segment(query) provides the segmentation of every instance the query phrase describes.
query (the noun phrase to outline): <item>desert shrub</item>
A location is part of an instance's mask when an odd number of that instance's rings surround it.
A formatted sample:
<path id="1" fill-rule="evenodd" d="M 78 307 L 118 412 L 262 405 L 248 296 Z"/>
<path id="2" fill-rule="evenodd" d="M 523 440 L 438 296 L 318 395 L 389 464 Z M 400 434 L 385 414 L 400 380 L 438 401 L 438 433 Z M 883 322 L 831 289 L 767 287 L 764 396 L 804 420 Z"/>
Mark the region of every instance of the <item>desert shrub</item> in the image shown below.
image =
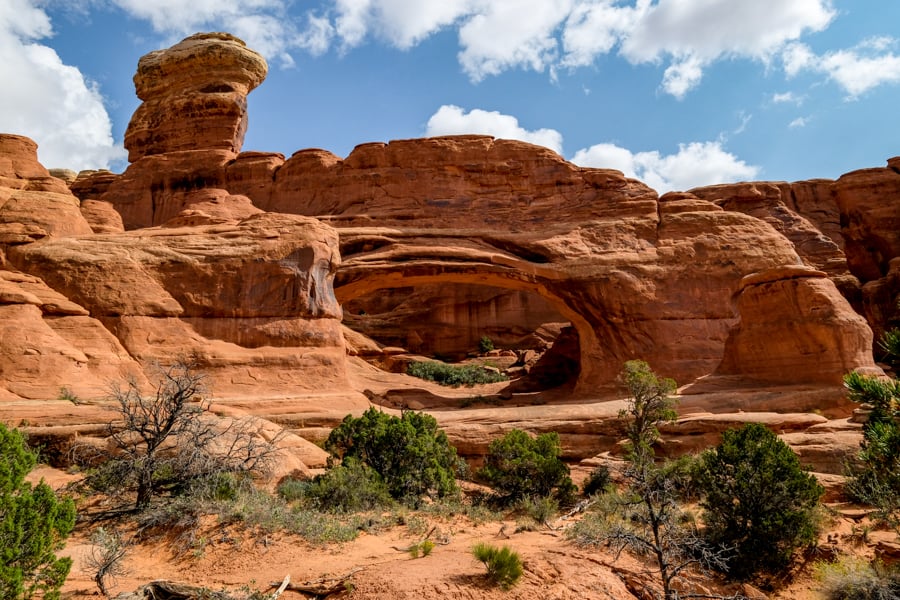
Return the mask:
<path id="1" fill-rule="evenodd" d="M 559 512 L 559 503 L 555 498 L 548 496 L 542 497 L 530 497 L 522 499 L 518 505 L 520 509 L 525 515 L 536 523 L 541 524 L 546 524 Z"/>
<path id="2" fill-rule="evenodd" d="M 409 547 L 409 553 L 412 558 L 416 558 L 428 556 L 433 551 L 435 544 L 433 541 L 426 539 Z"/>
<path id="3" fill-rule="evenodd" d="M 844 376 L 844 384 L 851 399 L 871 406 L 871 411 L 863 428 L 863 438 L 859 455 L 859 465 L 849 469 L 849 477 L 846 488 L 851 497 L 859 501 L 877 507 L 881 517 L 900 531 L 900 518 L 897 514 L 900 509 L 900 382 L 861 375 L 855 372 Z"/>
<path id="4" fill-rule="evenodd" d="M 493 342 L 490 337 L 485 335 L 480 338 L 479 343 L 479 350 L 481 354 L 486 354 L 492 351 L 495 347 Z"/>
<path id="5" fill-rule="evenodd" d="M 434 542 L 427 539 L 419 543 L 420 551 L 421 549 L 422 556 L 428 556 L 433 550 L 435 546 Z"/>
<path id="6" fill-rule="evenodd" d="M 878 563 L 870 563 L 862 559 L 847 557 L 832 563 L 817 563 L 816 568 L 816 575 L 820 582 L 820 591 L 826 600 L 896 600 L 900 595 L 900 572 L 895 568 L 888 568 Z"/>
<path id="7" fill-rule="evenodd" d="M 290 478 L 286 478 L 279 482 L 276 488 L 276 492 L 278 496 L 287 502 L 293 502 L 304 499 L 309 485 L 309 481 Z"/>
<path id="8" fill-rule="evenodd" d="M 372 469 L 352 458 L 348 458 L 340 465 L 332 468 L 308 482 L 302 482 L 297 495 L 298 486 L 292 485 L 287 489 L 295 498 L 301 498 L 313 507 L 331 512 L 341 512 L 345 513 L 366 511 L 388 506 L 392 503 L 392 499 L 381 477 Z M 279 494 L 286 497 L 283 484 L 279 489 Z"/>
<path id="9" fill-rule="evenodd" d="M 729 565 L 729 573 L 742 578 L 761 573 L 776 573 L 788 566 L 794 550 L 814 541 L 816 533 L 816 509 L 823 490 L 812 475 L 803 470 L 797 457 L 791 449 L 773 433 L 760 423 L 750 423 L 742 427 L 724 432 L 721 443 L 701 456 L 697 469 L 697 482 L 704 495 L 700 503 L 703 508 L 707 535 L 713 543 L 734 549 L 734 556 Z"/>
<path id="10" fill-rule="evenodd" d="M 411 362 L 407 369 L 407 373 L 412 376 L 442 385 L 454 387 L 501 382 L 508 379 L 504 374 L 476 365 L 454 365 L 433 361 Z"/>
<path id="11" fill-rule="evenodd" d="M 895 328 L 885 332 L 879 341 L 879 347 L 884 351 L 886 360 L 895 368 L 898 366 L 898 359 L 900 359 L 900 329 Z"/>
<path id="12" fill-rule="evenodd" d="M 683 455 L 676 458 L 663 461 L 659 466 L 663 477 L 670 482 L 679 500 L 683 502 L 693 502 L 699 500 L 701 493 L 698 484 L 696 473 L 699 466 L 699 458 L 695 455 Z"/>
<path id="13" fill-rule="evenodd" d="M 503 503 L 512 504 L 525 498 L 554 496 L 562 503 L 570 502 L 576 488 L 570 479 L 568 466 L 558 458 L 561 452 L 559 437 L 555 432 L 547 433 L 534 437 L 521 430 L 513 429 L 504 436 L 491 442 L 484 466 L 479 472 L 479 477 L 495 489 Z"/>
<path id="14" fill-rule="evenodd" d="M 92 547 L 89 553 L 84 559 L 85 567 L 94 574 L 93 579 L 101 594 L 109 598 L 109 585 L 115 583 L 118 577 L 127 573 L 123 561 L 128 551 L 128 545 L 119 532 L 101 527 L 93 532 L 91 536 Z"/>
<path id="15" fill-rule="evenodd" d="M 475 545 L 472 550 L 472 555 L 486 566 L 488 579 L 503 589 L 508 589 L 517 583 L 523 573 L 523 566 L 519 555 L 506 546 L 499 548 L 482 542 Z"/>
<path id="16" fill-rule="evenodd" d="M 584 496 L 589 497 L 594 495 L 603 493 L 611 487 L 612 483 L 612 478 L 609 469 L 606 465 L 601 465 L 592 470 L 584 482 L 582 492 Z"/>
<path id="17" fill-rule="evenodd" d="M 400 417 L 391 416 L 373 408 L 368 409 L 359 419 L 348 415 L 326 440 L 325 449 L 340 460 L 353 459 L 371 468 L 381 477 L 391 497 L 409 504 L 418 504 L 422 496 L 443 497 L 456 492 L 458 488 L 454 477 L 457 466 L 456 450 L 450 445 L 445 433 L 439 429 L 434 418 L 423 413 L 407 411 Z"/>
<path id="18" fill-rule="evenodd" d="M 245 473 L 265 469 L 275 452 L 274 443 L 255 435 L 252 420 L 229 420 L 222 426 L 208 415 L 208 403 L 201 400 L 204 376 L 194 370 L 194 365 L 185 361 L 179 361 L 169 367 L 159 368 L 154 393 L 146 396 L 134 379 L 113 388 L 112 397 L 119 419 L 109 424 L 108 434 L 111 443 L 108 450 L 89 446 L 75 449 L 75 460 L 91 467 L 85 482 L 92 488 L 112 495 L 133 494 L 135 510 L 146 510 L 154 498 L 162 494 L 180 495 L 186 492 L 198 481 L 226 473 Z"/>
<path id="19" fill-rule="evenodd" d="M 59 590 L 68 575 L 72 561 L 69 557 L 59 558 L 54 553 L 62 548 L 75 523 L 75 507 L 71 499 L 58 499 L 53 490 L 43 481 L 33 486 L 24 479 L 37 462 L 36 453 L 29 449 L 23 436 L 17 429 L 10 430 L 0 422 L 0 599 L 27 599 L 37 594 L 48 600 L 59 599 Z"/>

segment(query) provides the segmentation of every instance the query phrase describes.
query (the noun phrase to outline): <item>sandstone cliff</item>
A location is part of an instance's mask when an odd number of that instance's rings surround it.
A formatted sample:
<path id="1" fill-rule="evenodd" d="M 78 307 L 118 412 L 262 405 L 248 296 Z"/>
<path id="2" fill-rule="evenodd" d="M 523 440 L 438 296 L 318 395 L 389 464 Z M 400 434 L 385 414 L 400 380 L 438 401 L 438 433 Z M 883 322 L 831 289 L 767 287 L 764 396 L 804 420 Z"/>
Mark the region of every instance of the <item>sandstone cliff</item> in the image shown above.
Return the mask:
<path id="1" fill-rule="evenodd" d="M 856 306 L 878 327 L 891 318 L 897 289 L 897 203 L 879 201 L 899 195 L 897 165 L 845 175 L 836 181 L 734 184 L 663 195 L 615 170 L 579 168 L 544 147 L 483 136 L 458 136 L 364 144 L 343 159 L 323 150 L 301 150 L 286 160 L 281 154 L 240 151 L 247 125 L 246 96 L 266 77 L 265 61 L 229 34 L 199 34 L 141 59 L 134 82 L 141 101 L 124 138 L 131 163 L 122 175 L 101 171 L 81 173 L 70 188 L 37 163 L 34 142 L 17 136 L 0 136 L 0 310 L 5 328 L 0 343 L 0 400 L 51 399 L 66 385 L 77 395 L 101 399 L 104 384 L 178 355 L 191 355 L 210 373 L 214 396 L 240 408 L 312 430 L 365 405 L 358 377 L 350 376 L 341 326 L 343 304 L 359 312 L 405 310 L 417 324 L 382 320 L 386 338 L 435 351 L 449 327 L 466 326 L 451 347 L 463 349 L 483 332 L 528 339 L 546 322 L 572 325 L 564 355 L 578 357 L 573 397 L 593 400 L 615 394 L 615 377 L 625 360 L 641 358 L 694 393 L 682 403 L 694 410 L 847 410 L 840 391 L 841 376 L 850 369 L 877 370 L 872 358 L 872 332 Z M 579 432 L 595 412 L 577 409 L 570 424 L 551 419 L 539 426 Z M 782 389 L 800 384 L 803 394 L 739 395 L 749 389 Z M 461 423 L 453 439 L 467 439 Z"/>

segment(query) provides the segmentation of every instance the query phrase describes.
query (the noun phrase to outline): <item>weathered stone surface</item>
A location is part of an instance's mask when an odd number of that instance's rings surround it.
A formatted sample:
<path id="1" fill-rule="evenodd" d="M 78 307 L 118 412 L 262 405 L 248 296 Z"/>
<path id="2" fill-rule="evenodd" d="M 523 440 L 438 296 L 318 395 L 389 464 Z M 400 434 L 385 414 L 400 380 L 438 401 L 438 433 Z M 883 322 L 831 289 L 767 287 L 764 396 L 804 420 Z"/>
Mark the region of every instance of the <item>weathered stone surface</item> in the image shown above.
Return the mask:
<path id="1" fill-rule="evenodd" d="M 847 263 L 843 253 L 843 238 L 840 228 L 840 217 L 833 197 L 832 182 L 827 180 L 816 180 L 791 184 L 784 182 L 759 182 L 724 184 L 693 189 L 690 194 L 714 202 L 725 210 L 741 212 L 764 220 L 792 242 L 797 252 L 806 264 L 834 276 L 847 274 Z"/>
<path id="2" fill-rule="evenodd" d="M 37 161 L 37 144 L 32 140 L 26 137 L 17 135 L 0 133 L 0 189 L 37 191 L 38 192 L 52 192 L 62 194 L 68 194 L 68 188 L 65 182 L 51 175 L 47 169 Z"/>
<path id="3" fill-rule="evenodd" d="M 52 176 L 37 160 L 37 145 L 29 139 L 21 136 L 0 134 L 0 245 L 27 243 L 48 236 L 64 236 L 90 233 L 90 227 L 80 213 L 78 199 L 71 195 L 64 181 Z"/>
<path id="4" fill-rule="evenodd" d="M 900 171 L 898 158 L 888 160 L 889 167 L 859 170 L 841 176 L 835 183 L 835 198 L 841 214 L 847 259 L 850 270 L 862 284 L 862 309 L 877 337 L 885 330 L 898 324 L 897 303 L 900 287 L 893 260 L 900 256 L 900 203 L 895 201 L 900 194 Z"/>
<path id="5" fill-rule="evenodd" d="M 854 312 L 823 273 L 799 267 L 785 268 L 745 277 L 737 301 L 742 321 L 729 335 L 722 363 L 717 372 L 722 375 L 739 375 L 764 382 L 788 384 L 799 381 L 818 381 L 840 385 L 843 374 L 856 369 L 878 371 L 871 359 L 871 333 L 863 318 Z"/>
<path id="6" fill-rule="evenodd" d="M 134 114 L 125 133 L 125 146 L 129 153 L 129 162 L 135 162 L 145 156 L 192 149 L 222 149 L 237 153 L 241 147 L 246 130 L 246 96 L 266 77 L 267 67 L 265 60 L 236 37 L 223 33 L 207 33 L 191 36 L 170 48 L 149 53 L 140 59 L 134 81 L 137 95 L 143 101 Z"/>
<path id="7" fill-rule="evenodd" d="M 11 249 L 8 260 L 28 272 L 41 276 L 56 290 L 85 308 L 119 339 L 127 352 L 145 365 L 184 356 L 194 356 L 211 372 L 221 395 L 288 392 L 323 385 L 346 388 L 343 342 L 340 327 L 341 312 L 331 290 L 331 277 L 339 261 L 336 232 L 314 220 L 296 215 L 258 214 L 233 225 L 160 229 L 53 240 Z M 21 301 L 34 305 L 36 300 L 22 292 Z"/>
<path id="8" fill-rule="evenodd" d="M 565 322 L 564 318 L 540 296 L 526 292 L 485 286 L 463 284 L 451 286 L 436 285 L 383 290 L 376 294 L 347 302 L 344 306 L 344 322 L 355 330 L 377 340 L 383 345 L 404 347 L 412 353 L 464 358 L 467 354 L 478 351 L 481 338 L 487 336 L 497 348 L 539 348 L 552 341 L 553 337 L 543 336 L 541 332 L 544 323 Z"/>
<path id="9" fill-rule="evenodd" d="M 70 191 L 77 197 L 83 201 L 100 198 L 107 190 L 112 183 L 120 176 L 108 170 L 84 170 L 79 172 L 75 180 L 69 186 Z"/>
<path id="10" fill-rule="evenodd" d="M 121 216 L 110 203 L 96 200 L 83 200 L 80 206 L 80 210 L 82 215 L 88 223 L 92 231 L 97 234 L 112 233 L 119 233 L 124 232 L 124 228 Z"/>
<path id="11" fill-rule="evenodd" d="M 359 145 L 344 161 L 323 150 L 305 150 L 296 153 L 277 170 L 271 194 L 258 196 L 245 189 L 240 189 L 265 210 L 320 216 L 329 215 L 331 223 L 341 226 L 373 225 L 449 229 L 474 229 L 488 227 L 497 231 L 513 231 L 601 216 L 619 211 L 626 202 L 655 203 L 656 194 L 642 183 L 624 178 L 619 171 L 578 168 L 546 148 L 512 140 L 496 140 L 487 136 L 450 136 L 445 137 Z M 618 198 L 615 207 L 608 204 L 609 197 Z"/>
<path id="12" fill-rule="evenodd" d="M 106 394 L 110 380 L 121 380 L 131 375 L 140 376 L 140 369 L 117 340 L 98 321 L 87 316 L 87 311 L 46 286 L 40 279 L 19 273 L 0 271 L 0 400 L 42 399 L 55 398 L 63 386 L 77 395 L 96 398 Z"/>
<path id="13" fill-rule="evenodd" d="M 205 196 L 195 196 L 196 192 L 209 188 L 221 188 L 220 180 L 225 166 L 234 156 L 233 151 L 220 149 L 202 149 L 174 152 L 144 157 L 129 166 L 125 172 L 111 183 L 100 199 L 109 202 L 121 214 L 124 226 L 127 230 L 164 224 L 190 206 L 192 199 L 205 200 Z"/>

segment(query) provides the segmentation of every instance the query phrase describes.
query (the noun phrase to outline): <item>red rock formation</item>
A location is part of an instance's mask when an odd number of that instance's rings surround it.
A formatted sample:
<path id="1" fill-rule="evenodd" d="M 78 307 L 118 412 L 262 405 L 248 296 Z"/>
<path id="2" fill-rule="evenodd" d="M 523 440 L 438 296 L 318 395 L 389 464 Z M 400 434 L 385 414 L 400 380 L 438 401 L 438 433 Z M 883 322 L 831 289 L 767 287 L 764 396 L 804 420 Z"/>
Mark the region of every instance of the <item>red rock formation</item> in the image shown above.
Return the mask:
<path id="1" fill-rule="evenodd" d="M 835 183 L 835 198 L 841 213 L 847 260 L 850 270 L 862 283 L 862 302 L 864 313 L 878 336 L 885 328 L 900 325 L 897 303 L 900 296 L 900 280 L 894 260 L 900 256 L 900 204 L 896 200 L 900 195 L 900 157 L 888 160 L 888 167 L 855 171 L 841 176 Z"/>
<path id="2" fill-rule="evenodd" d="M 37 161 L 37 145 L 30 139 L 17 135 L 0 134 L 0 251 L 4 245 L 26 243 L 51 235 L 60 236 L 91 233 L 90 227 L 80 213 L 78 199 L 71 195 L 64 181 L 53 176 Z"/>
<path id="3" fill-rule="evenodd" d="M 97 322 L 140 364 L 191 352 L 211 371 L 215 394 L 228 397 L 281 396 L 327 389 L 349 395 L 337 297 L 344 303 L 393 288 L 416 288 L 427 299 L 450 285 L 491 287 L 535 295 L 578 332 L 566 347 L 579 355 L 578 393 L 591 396 L 610 389 L 624 361 L 639 358 L 683 384 L 701 377 L 775 386 L 800 382 L 834 391 L 841 374 L 852 368 L 873 369 L 870 332 L 823 274 L 839 279 L 848 275 L 841 248 L 858 242 L 838 228 L 852 210 L 853 180 L 796 184 L 738 184 L 664 196 L 614 170 L 578 168 L 544 147 L 481 136 L 459 136 L 359 145 L 345 160 L 322 150 L 302 150 L 286 160 L 276 153 L 239 153 L 246 125 L 245 98 L 266 74 L 263 59 L 227 34 L 202 34 L 142 58 L 134 83 L 142 103 L 125 134 L 131 164 L 123 176 L 86 175 L 72 183 L 85 202 L 80 206 L 57 179 L 43 183 L 46 172 L 13 150 L 2 172 L 17 192 L 31 185 L 52 185 L 63 201 L 38 223 L 21 208 L 0 206 L 0 222 L 7 213 L 7 266 L 39 277 Z M 34 313 L 37 305 L 13 289 L 16 310 Z M 859 239 L 876 236 L 877 227 L 859 217 Z M 121 213 L 125 233 L 109 218 L 108 205 Z M 877 261 L 881 278 L 891 262 Z"/>
<path id="4" fill-rule="evenodd" d="M 138 97 L 143 101 L 134 114 L 125 134 L 125 144 L 131 164 L 123 175 L 108 183 L 101 199 L 111 203 L 121 214 L 126 229 L 160 225 L 173 218 L 193 203 L 207 200 L 206 195 L 197 196 L 195 192 L 208 188 L 222 188 L 225 168 L 240 152 L 247 126 L 246 96 L 266 78 L 267 66 L 263 58 L 235 37 L 225 33 L 196 34 L 168 49 L 152 52 L 141 58 L 134 80 Z M 76 186 L 84 199 L 92 186 L 85 182 L 86 189 Z"/>
<path id="5" fill-rule="evenodd" d="M 758 273 L 744 278 L 737 302 L 742 318 L 741 323 L 731 331 L 718 373 L 724 375 L 736 374 L 759 381 L 789 384 L 793 381 L 820 381 L 840 386 L 842 374 L 857 369 L 864 370 L 871 352 L 872 337 L 863 317 L 853 312 L 823 272 L 803 267 L 793 267 Z M 816 356 L 817 364 L 810 364 L 808 356 Z M 780 366 L 780 372 L 772 369 L 772 363 Z"/>
<path id="6" fill-rule="evenodd" d="M 222 149 L 237 153 L 241 148 L 247 125 L 246 95 L 262 82 L 267 72 L 266 62 L 258 53 L 247 48 L 243 41 L 227 33 L 203 33 L 189 37 L 168 49 L 151 52 L 140 59 L 134 81 L 137 96 L 143 101 L 134 114 L 125 133 L 125 146 L 129 153 L 129 161 L 133 163 L 146 156 L 186 150 L 207 149 Z"/>
<path id="7" fill-rule="evenodd" d="M 328 227 L 305 217 L 261 213 L 231 225 L 152 230 L 52 240 L 11 249 L 8 259 L 17 268 L 42 277 L 51 287 L 83 306 L 120 340 L 129 353 L 145 365 L 179 356 L 192 356 L 213 375 L 214 389 L 220 396 L 298 392 L 322 385 L 344 386 L 344 349 L 340 329 L 341 310 L 334 299 L 330 279 L 339 260 L 336 234 Z"/>
<path id="8" fill-rule="evenodd" d="M 825 271 L 856 310 L 865 316 L 877 339 L 884 330 L 900 323 L 897 302 L 900 295 L 900 281 L 890 262 L 900 255 L 900 237 L 897 232 L 900 224 L 900 204 L 891 200 L 900 196 L 900 157 L 889 159 L 886 168 L 865 169 L 845 174 L 837 180 L 816 180 L 791 183 L 779 182 L 758 182 L 716 185 L 691 190 L 690 195 L 710 200 L 727 209 L 743 212 L 765 220 L 791 240 L 799 254 L 807 265 Z"/>

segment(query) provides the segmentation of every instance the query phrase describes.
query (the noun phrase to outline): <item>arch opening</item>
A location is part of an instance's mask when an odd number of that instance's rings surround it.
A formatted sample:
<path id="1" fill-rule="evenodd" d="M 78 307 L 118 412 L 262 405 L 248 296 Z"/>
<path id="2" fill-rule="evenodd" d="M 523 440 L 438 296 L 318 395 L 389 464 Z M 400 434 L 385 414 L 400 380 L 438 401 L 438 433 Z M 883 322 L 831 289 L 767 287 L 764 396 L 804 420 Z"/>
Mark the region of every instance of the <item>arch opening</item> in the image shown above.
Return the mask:
<path id="1" fill-rule="evenodd" d="M 365 293 L 343 298 L 344 325 L 386 347 L 413 355 L 450 363 L 475 363 L 497 368 L 510 377 L 507 392 L 538 392 L 575 383 L 580 372 L 579 336 L 569 319 L 560 312 L 555 303 L 533 290 L 518 285 L 504 286 L 454 281 L 446 281 L 394 286 L 376 287 Z M 388 370 L 405 370 L 403 361 L 392 363 Z M 384 363 L 376 360 L 372 363 L 384 368 Z M 335 291 L 341 297 L 341 287 Z"/>

